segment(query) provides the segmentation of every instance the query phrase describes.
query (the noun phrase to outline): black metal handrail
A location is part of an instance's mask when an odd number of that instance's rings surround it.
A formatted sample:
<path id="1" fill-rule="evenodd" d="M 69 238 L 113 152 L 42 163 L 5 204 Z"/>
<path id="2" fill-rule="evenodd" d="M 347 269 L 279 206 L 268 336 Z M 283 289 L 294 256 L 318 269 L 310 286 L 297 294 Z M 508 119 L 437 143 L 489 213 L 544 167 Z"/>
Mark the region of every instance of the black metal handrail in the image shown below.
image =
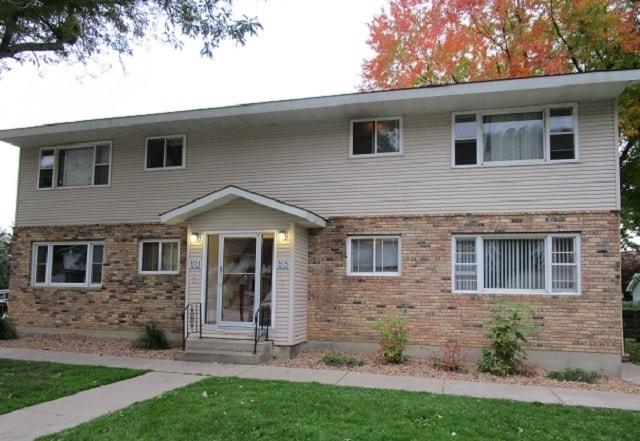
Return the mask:
<path id="1" fill-rule="evenodd" d="M 186 350 L 186 342 L 189 336 L 194 333 L 199 333 L 199 337 L 202 338 L 202 322 L 201 317 L 202 307 L 202 303 L 190 303 L 184 308 L 182 316 L 183 326 L 183 351 Z"/>
<path id="2" fill-rule="evenodd" d="M 260 340 L 264 337 L 264 341 L 269 341 L 269 329 L 271 325 L 271 304 L 264 304 L 259 307 L 256 312 L 254 316 L 255 329 L 254 330 L 254 349 L 253 353 L 256 354 L 257 352 L 257 345 Z"/>

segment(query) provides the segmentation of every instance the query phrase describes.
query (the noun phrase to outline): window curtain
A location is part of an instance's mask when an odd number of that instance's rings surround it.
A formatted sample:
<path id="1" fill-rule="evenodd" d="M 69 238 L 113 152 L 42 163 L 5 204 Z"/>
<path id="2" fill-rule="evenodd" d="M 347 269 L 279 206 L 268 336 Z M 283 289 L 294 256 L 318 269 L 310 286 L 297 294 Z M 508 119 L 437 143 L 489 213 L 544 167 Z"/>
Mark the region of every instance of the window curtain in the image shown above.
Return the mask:
<path id="1" fill-rule="evenodd" d="M 485 239 L 484 244 L 484 287 L 488 289 L 510 289 L 541 290 L 545 289 L 545 239 Z"/>
<path id="2" fill-rule="evenodd" d="M 455 279 L 455 286 L 456 290 L 477 290 L 478 285 L 477 280 L 477 267 L 476 244 L 476 239 L 456 239 L 456 246 Z"/>
<path id="3" fill-rule="evenodd" d="M 87 186 L 92 184 L 93 166 L 93 161 L 94 149 L 90 147 L 88 148 L 72 149 L 62 150 L 60 153 L 60 172 L 61 176 L 59 186 Z"/>
<path id="4" fill-rule="evenodd" d="M 529 112 L 525 113 L 494 115 L 487 115 L 483 117 L 484 150 L 484 161 L 507 161 L 543 159 L 543 112 Z"/>
<path id="5" fill-rule="evenodd" d="M 375 267 L 376 272 L 389 271 L 398 271 L 398 241 L 395 239 L 378 239 L 375 244 L 376 260 L 375 258 L 376 269 Z"/>
<path id="6" fill-rule="evenodd" d="M 373 239 L 352 239 L 352 272 L 373 272 L 373 263 L 374 243 Z"/>

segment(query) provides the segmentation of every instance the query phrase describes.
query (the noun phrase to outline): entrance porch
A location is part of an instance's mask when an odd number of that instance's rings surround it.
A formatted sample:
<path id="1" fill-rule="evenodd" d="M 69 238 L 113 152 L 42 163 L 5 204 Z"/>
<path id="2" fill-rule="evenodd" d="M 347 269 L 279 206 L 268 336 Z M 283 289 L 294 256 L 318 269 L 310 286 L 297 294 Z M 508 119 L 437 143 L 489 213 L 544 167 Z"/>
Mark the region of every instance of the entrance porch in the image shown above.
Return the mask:
<path id="1" fill-rule="evenodd" d="M 185 314 L 190 311 L 191 305 L 199 305 L 197 316 L 185 317 L 185 328 L 194 323 L 200 327 L 197 332 L 190 335 L 185 331 L 185 353 L 183 357 L 205 361 L 229 360 L 229 353 L 235 352 L 240 363 L 252 359 L 259 363 L 271 357 L 288 357 L 307 341 L 308 229 L 325 227 L 326 220 L 306 210 L 254 193 L 236 187 L 230 186 L 161 215 L 164 223 L 186 225 L 188 232 Z M 252 356 L 257 326 L 268 332 L 269 342 L 261 342 L 258 346 L 262 351 L 262 356 Z"/>

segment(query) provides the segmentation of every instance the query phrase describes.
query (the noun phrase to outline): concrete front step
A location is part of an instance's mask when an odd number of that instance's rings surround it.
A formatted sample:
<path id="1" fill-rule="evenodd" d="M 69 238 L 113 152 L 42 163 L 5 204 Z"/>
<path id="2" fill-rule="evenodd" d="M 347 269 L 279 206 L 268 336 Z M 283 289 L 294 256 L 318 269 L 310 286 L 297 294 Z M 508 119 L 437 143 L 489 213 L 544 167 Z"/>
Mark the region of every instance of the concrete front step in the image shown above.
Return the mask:
<path id="1" fill-rule="evenodd" d="M 254 365 L 261 364 L 269 360 L 272 356 L 272 352 L 273 342 L 259 342 L 257 348 L 256 354 L 253 353 L 254 346 L 254 342 L 249 340 L 235 340 L 204 338 L 187 339 L 186 350 L 177 354 L 177 358 L 184 361 L 213 362 L 235 364 L 249 364 Z"/>

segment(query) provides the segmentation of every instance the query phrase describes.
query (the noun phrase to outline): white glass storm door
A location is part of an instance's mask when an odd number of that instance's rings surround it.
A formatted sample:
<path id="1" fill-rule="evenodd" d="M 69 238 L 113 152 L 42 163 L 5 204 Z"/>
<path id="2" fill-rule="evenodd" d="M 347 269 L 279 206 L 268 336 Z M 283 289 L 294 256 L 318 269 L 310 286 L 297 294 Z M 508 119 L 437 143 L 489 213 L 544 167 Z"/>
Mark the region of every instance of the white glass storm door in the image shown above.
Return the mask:
<path id="1" fill-rule="evenodd" d="M 205 324 L 227 326 L 251 326 L 254 321 L 254 315 L 259 305 L 270 303 L 272 299 L 274 235 L 270 234 L 235 235 L 208 235 L 207 277 L 205 301 Z"/>

